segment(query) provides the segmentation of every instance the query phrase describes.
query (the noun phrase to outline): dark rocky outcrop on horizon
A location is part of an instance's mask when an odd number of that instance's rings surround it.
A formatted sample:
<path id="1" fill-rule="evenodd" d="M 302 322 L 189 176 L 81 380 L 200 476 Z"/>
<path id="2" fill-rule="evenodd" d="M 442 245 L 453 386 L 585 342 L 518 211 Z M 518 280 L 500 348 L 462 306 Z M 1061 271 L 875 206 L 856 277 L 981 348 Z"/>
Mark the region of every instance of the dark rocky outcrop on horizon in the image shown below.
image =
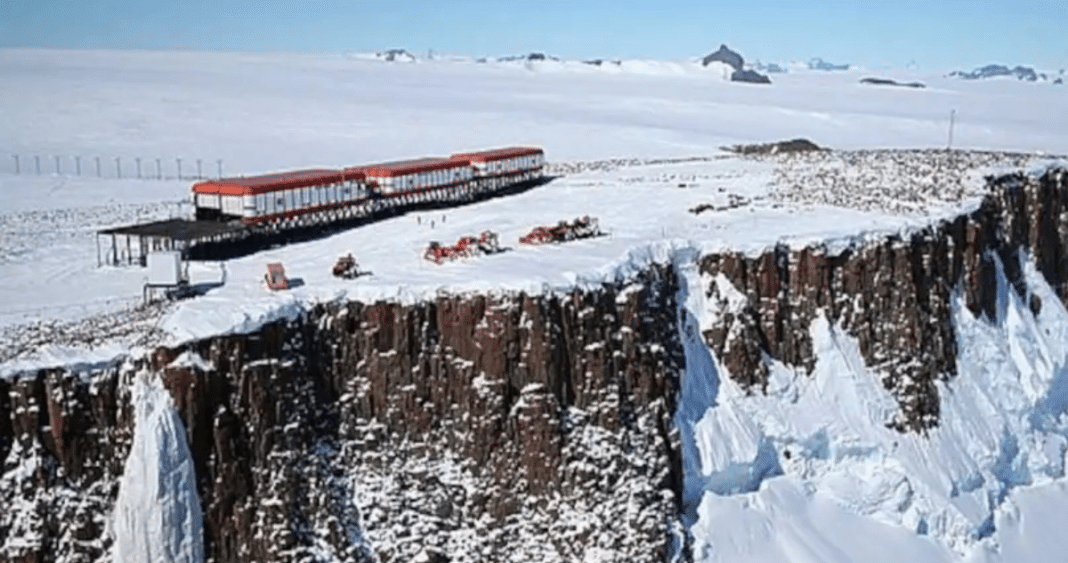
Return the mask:
<path id="1" fill-rule="evenodd" d="M 918 89 L 926 88 L 926 85 L 920 82 L 901 82 L 891 79 L 872 77 L 866 77 L 858 81 L 862 84 L 903 87 Z"/>
<path id="2" fill-rule="evenodd" d="M 779 154 L 829 150 L 818 145 L 810 140 L 802 138 L 770 143 L 742 145 L 735 145 L 723 147 L 723 149 L 737 154 L 748 155 L 772 155 Z"/>
<path id="3" fill-rule="evenodd" d="M 416 57 L 404 49 L 390 49 L 382 52 L 376 53 L 376 56 L 382 60 L 389 62 L 413 62 L 417 60 Z"/>
<path id="4" fill-rule="evenodd" d="M 611 60 L 601 59 L 593 59 L 581 61 L 585 64 L 593 66 L 613 65 L 618 66 L 622 65 L 622 61 L 618 60 Z"/>
<path id="5" fill-rule="evenodd" d="M 338 561 L 408 562 L 419 556 L 441 561 L 582 560 L 593 551 L 617 561 L 665 561 L 678 523 L 682 476 L 679 437 L 673 421 L 685 362 L 679 333 L 681 273 L 670 265 L 653 265 L 631 279 L 565 294 L 442 295 L 422 303 L 338 303 L 316 306 L 294 322 L 269 324 L 253 334 L 214 337 L 113 365 L 35 371 L 0 383 L 0 560 L 18 563 L 103 562 L 112 545 L 106 529 L 134 431 L 130 383 L 139 372 L 159 376 L 175 401 L 195 463 L 209 562 L 311 561 L 316 549 L 330 549 Z M 1063 302 L 1068 304 L 1068 171 L 1053 170 L 1040 177 L 1012 175 L 990 180 L 990 193 L 976 210 L 918 231 L 856 243 L 840 253 L 821 245 L 793 249 L 782 245 L 755 256 L 731 251 L 699 257 L 697 267 L 706 282 L 722 275 L 746 298 L 733 306 L 710 281 L 704 288 L 719 320 L 702 335 L 727 374 L 756 394 L 766 385 L 768 357 L 809 372 L 815 359 L 807 328 L 821 314 L 856 339 L 865 361 L 902 406 L 902 417 L 892 423 L 900 432 L 922 432 L 939 424 L 938 382 L 956 377 L 956 345 L 949 304 L 955 291 L 973 314 L 995 319 L 1000 275 L 1035 312 L 1046 306 L 1023 289 L 1020 257 L 1026 252 Z M 182 354 L 201 356 L 208 368 L 173 362 Z"/>
<path id="6" fill-rule="evenodd" d="M 525 61 L 528 62 L 553 61 L 558 61 L 562 60 L 557 57 L 538 52 L 533 52 L 523 55 L 516 55 L 500 57 L 495 60 L 505 62 Z"/>
<path id="7" fill-rule="evenodd" d="M 751 69 L 746 69 L 742 55 L 728 48 L 725 44 L 721 44 L 720 48 L 716 51 L 702 58 L 702 65 L 707 67 L 714 62 L 719 62 L 729 65 L 733 70 L 729 80 L 735 82 L 741 82 L 759 84 L 771 84 L 770 78 Z"/>
<path id="8" fill-rule="evenodd" d="M 1001 77 L 1014 77 L 1022 81 L 1028 81 L 1033 82 L 1041 80 L 1044 81 L 1049 78 L 1046 74 L 1036 72 L 1032 67 L 1018 66 L 1011 68 L 1004 65 L 994 64 L 990 64 L 970 72 L 958 71 L 951 72 L 948 76 L 971 80 Z"/>
<path id="9" fill-rule="evenodd" d="M 770 84 L 772 83 L 769 77 L 751 69 L 743 69 L 732 72 L 731 81 L 736 82 L 740 82 L 756 84 Z"/>
<path id="10" fill-rule="evenodd" d="M 716 51 L 702 58 L 702 65 L 707 66 L 713 62 L 721 62 L 728 65 L 735 70 L 741 70 L 744 66 L 744 58 L 738 53 L 728 48 L 725 44 L 721 44 L 720 48 Z"/>

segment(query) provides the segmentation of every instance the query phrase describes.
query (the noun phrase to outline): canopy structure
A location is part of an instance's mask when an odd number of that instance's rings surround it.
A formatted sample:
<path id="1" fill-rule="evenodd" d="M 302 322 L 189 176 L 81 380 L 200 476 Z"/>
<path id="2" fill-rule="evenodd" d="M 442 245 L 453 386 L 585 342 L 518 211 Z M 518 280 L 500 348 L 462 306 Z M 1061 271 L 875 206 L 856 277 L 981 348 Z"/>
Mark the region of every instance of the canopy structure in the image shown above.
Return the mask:
<path id="1" fill-rule="evenodd" d="M 145 265 L 148 253 L 159 250 L 178 250 L 184 255 L 191 245 L 228 240 L 237 240 L 245 237 L 251 232 L 244 224 L 209 221 L 194 221 L 183 219 L 168 219 L 148 223 L 123 226 L 99 230 L 97 234 L 97 250 L 98 266 L 107 265 L 117 266 L 130 265 Z M 102 253 L 101 236 L 110 242 Z M 121 238 L 125 238 L 124 245 Z"/>

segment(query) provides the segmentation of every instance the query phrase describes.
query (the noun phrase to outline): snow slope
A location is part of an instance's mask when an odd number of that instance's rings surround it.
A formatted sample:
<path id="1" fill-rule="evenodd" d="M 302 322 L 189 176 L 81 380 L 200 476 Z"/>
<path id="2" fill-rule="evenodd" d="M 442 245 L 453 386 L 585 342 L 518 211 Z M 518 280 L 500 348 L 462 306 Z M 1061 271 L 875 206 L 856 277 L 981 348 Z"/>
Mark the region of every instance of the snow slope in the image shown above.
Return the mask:
<path id="1" fill-rule="evenodd" d="M 1016 489 L 1063 491 L 1068 435 L 1068 398 L 1064 397 L 1068 358 L 1068 312 L 1031 263 L 1024 261 L 1028 289 L 1049 305 L 1035 318 L 1000 274 L 998 318 L 991 322 L 973 317 L 959 302 L 953 308 L 959 345 L 959 375 L 939 388 L 941 424 L 926 435 L 902 434 L 887 427 L 899 407 L 864 362 L 854 339 L 820 317 L 810 327 L 818 362 L 811 376 L 782 364 L 773 367 L 766 397 L 747 395 L 700 349 L 687 347 L 687 377 L 704 383 L 685 383 L 682 412 L 704 414 L 698 421 L 690 413 L 696 457 L 690 465 L 686 492 L 687 508 L 694 511 L 695 556 L 700 561 L 968 561 L 1056 561 L 1061 557 L 1022 539 L 1021 520 L 1038 520 L 1051 509 L 1036 492 L 1017 500 Z M 733 303 L 706 303 L 690 295 L 686 310 L 705 327 Z M 731 296 L 726 279 L 701 280 L 689 273 L 690 285 L 713 281 Z M 1045 541 L 1054 537 L 1038 526 Z"/>
<path id="2" fill-rule="evenodd" d="M 144 373 L 138 375 L 134 386 L 135 430 L 133 442 L 120 483 L 114 518 L 114 561 L 163 561 L 175 563 L 200 563 L 204 560 L 203 545 L 202 510 L 196 490 L 196 478 L 192 459 L 186 441 L 185 430 L 170 395 L 155 375 Z"/>

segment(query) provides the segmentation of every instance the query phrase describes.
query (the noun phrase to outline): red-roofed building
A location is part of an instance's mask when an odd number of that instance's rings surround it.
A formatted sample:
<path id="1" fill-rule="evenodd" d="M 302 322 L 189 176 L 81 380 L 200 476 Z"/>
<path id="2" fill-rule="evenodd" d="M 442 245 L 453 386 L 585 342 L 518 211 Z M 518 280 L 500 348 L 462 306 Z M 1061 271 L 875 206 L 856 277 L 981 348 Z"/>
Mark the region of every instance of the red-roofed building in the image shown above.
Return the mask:
<path id="1" fill-rule="evenodd" d="M 274 229 L 328 223 L 354 217 L 371 215 L 381 210 L 438 202 L 442 203 L 470 201 L 482 194 L 491 193 L 541 177 L 544 158 L 542 149 L 529 147 L 509 147 L 454 155 L 448 158 L 422 158 L 357 166 L 342 170 L 324 169 L 309 169 L 198 182 L 192 186 L 197 219 L 232 221 L 238 220 L 250 225 L 270 224 Z"/>
<path id="2" fill-rule="evenodd" d="M 281 216 L 288 217 L 303 211 L 348 205 L 367 196 L 362 185 L 363 176 L 357 173 L 327 169 L 310 169 L 244 177 L 228 178 L 196 183 L 192 187 L 198 218 L 239 218 L 248 223 L 263 223 Z"/>

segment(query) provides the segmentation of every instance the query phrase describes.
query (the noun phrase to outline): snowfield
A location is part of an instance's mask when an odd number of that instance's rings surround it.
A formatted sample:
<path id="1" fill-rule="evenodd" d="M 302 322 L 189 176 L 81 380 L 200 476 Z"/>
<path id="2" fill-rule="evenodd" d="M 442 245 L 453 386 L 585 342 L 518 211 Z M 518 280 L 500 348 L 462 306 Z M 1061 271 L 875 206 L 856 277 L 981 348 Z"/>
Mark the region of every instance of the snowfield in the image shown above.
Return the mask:
<path id="1" fill-rule="evenodd" d="M 554 291 L 623 279 L 652 262 L 674 263 L 686 277 L 684 339 L 688 366 L 678 416 L 686 468 L 685 504 L 697 561 L 978 561 L 1031 562 L 1064 560 L 1053 544 L 1068 521 L 1065 455 L 1068 450 L 1068 314 L 1028 263 L 1028 286 L 1048 304 L 1037 318 L 1002 286 L 1003 314 L 991 325 L 956 307 L 960 375 L 940 389 L 943 424 L 924 437 L 887 430 L 897 405 L 870 374 L 850 336 L 824 320 L 810 327 L 819 358 L 811 379 L 777 365 L 766 397 L 748 396 L 728 378 L 695 333 L 715 322 L 716 308 L 704 301 L 693 257 L 719 250 L 760 251 L 777 243 L 838 245 L 921 227 L 976 205 L 984 173 L 1046 166 L 1068 151 L 1068 91 L 1053 85 L 1003 81 L 973 82 L 896 71 L 891 78 L 926 82 L 923 90 L 860 85 L 858 72 L 773 74 L 771 86 L 730 83 L 718 72 L 688 62 L 634 61 L 596 66 L 555 61 L 482 63 L 456 60 L 391 63 L 359 56 L 0 50 L 0 300 L 0 377 L 43 366 L 110 362 L 141 347 L 253 330 L 268 320 L 295 316 L 312 304 L 341 299 L 417 301 L 443 292 Z M 518 144 L 544 147 L 556 180 L 521 194 L 441 211 L 412 213 L 323 238 L 218 263 L 192 263 L 193 282 L 227 281 L 198 299 L 140 307 L 144 270 L 97 266 L 96 229 L 190 213 L 187 179 L 140 180 L 65 173 L 30 173 L 28 158 L 104 158 L 224 161 L 227 174 L 251 174 L 304 167 L 333 167 Z M 192 478 L 172 407 L 149 382 L 137 387 L 139 428 L 120 499 L 119 548 L 195 561 L 198 517 L 184 510 L 190 499 L 164 489 L 184 490 Z M 421 259 L 429 240 L 447 242 L 490 228 L 509 252 L 438 265 Z M 522 247 L 516 241 L 533 227 L 585 215 L 597 216 L 607 236 L 560 245 Z M 720 146 L 803 137 L 838 150 L 811 154 L 741 157 Z M 146 492 L 174 500 L 164 507 L 147 506 L 130 490 L 163 464 L 176 469 Z M 261 283 L 266 264 L 277 260 L 300 285 L 288 292 L 268 292 Z M 330 276 L 334 258 L 351 251 L 370 276 L 348 281 Z M 168 538 L 137 527 L 141 518 L 183 522 Z M 944 152 L 950 111 L 956 111 L 955 153 Z M 23 155 L 21 174 L 14 174 L 14 155 Z"/>

